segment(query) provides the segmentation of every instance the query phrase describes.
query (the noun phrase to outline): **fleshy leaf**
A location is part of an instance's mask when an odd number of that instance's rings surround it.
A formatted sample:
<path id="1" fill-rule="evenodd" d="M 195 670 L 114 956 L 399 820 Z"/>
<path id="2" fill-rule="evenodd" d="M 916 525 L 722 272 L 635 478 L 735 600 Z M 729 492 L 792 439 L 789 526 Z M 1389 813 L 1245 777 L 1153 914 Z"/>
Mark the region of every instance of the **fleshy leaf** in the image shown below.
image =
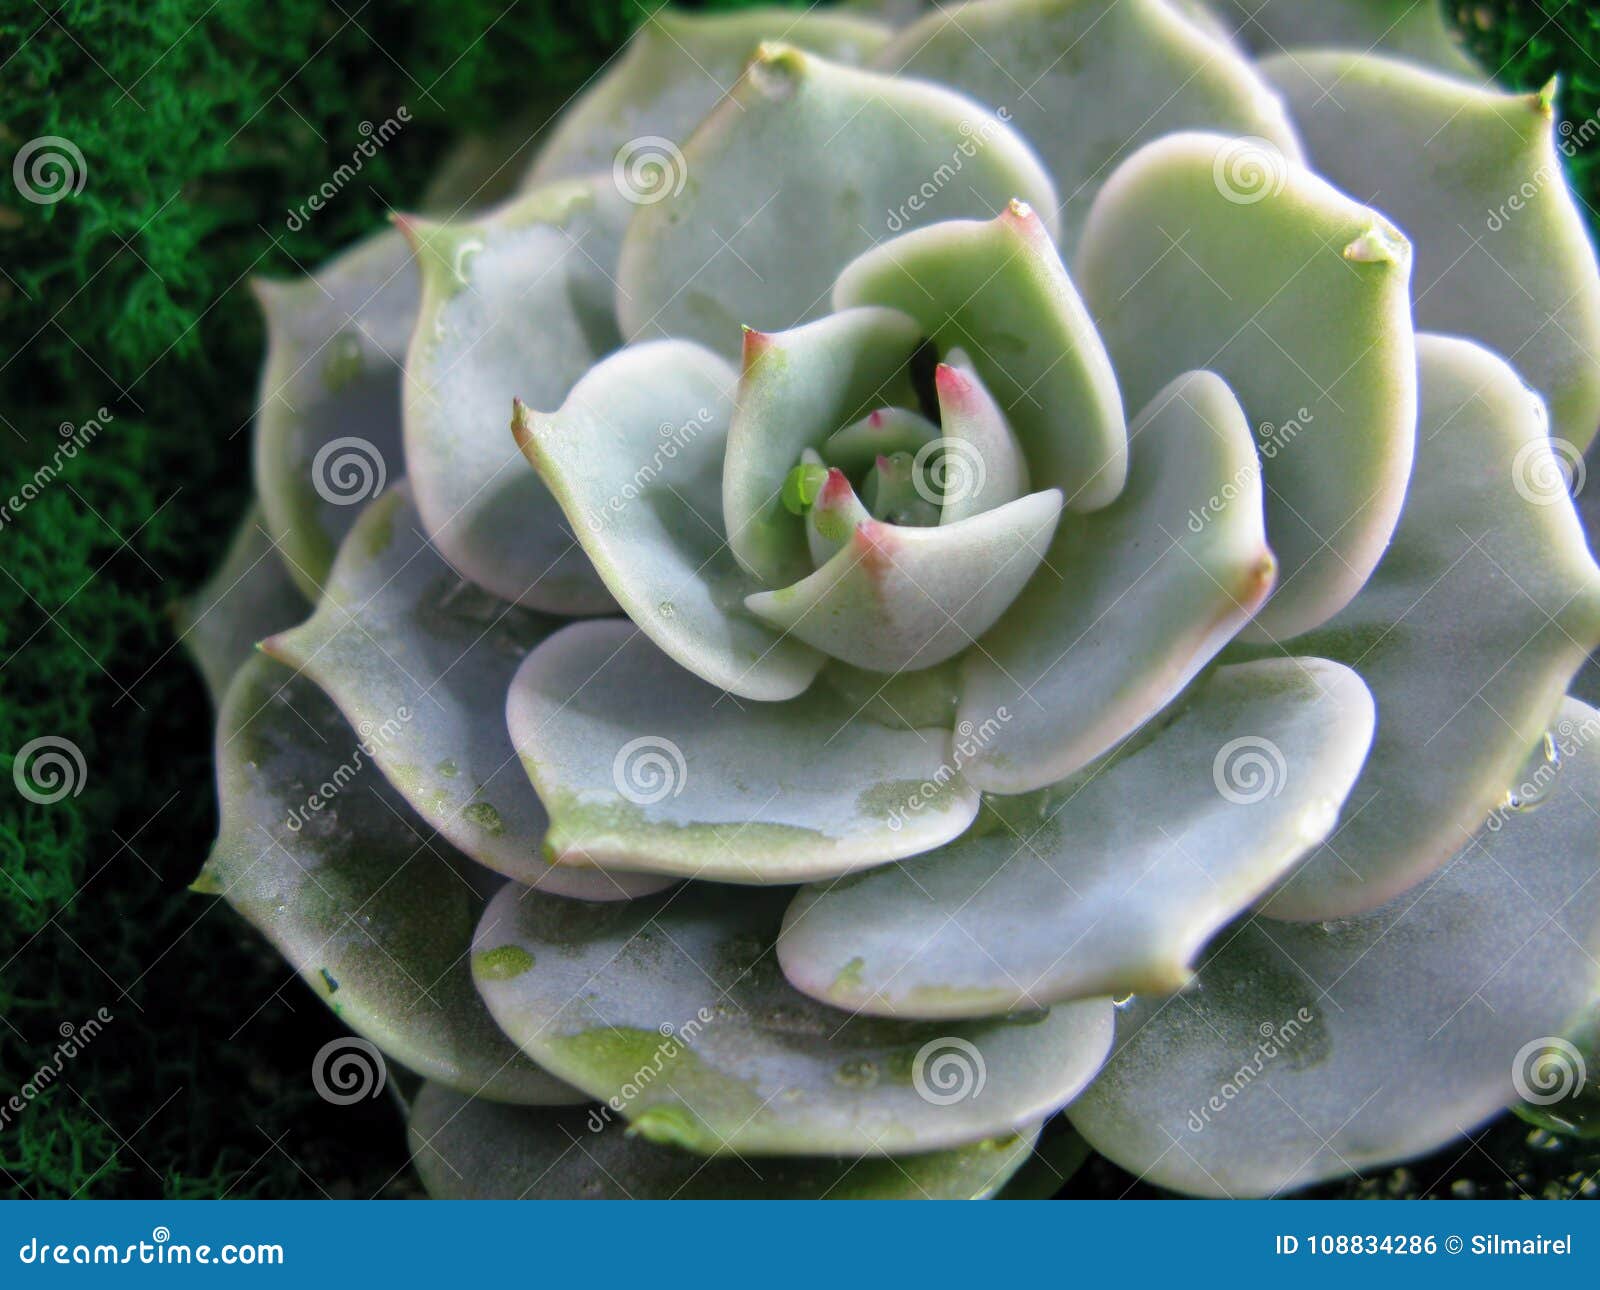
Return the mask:
<path id="1" fill-rule="evenodd" d="M 1060 245 L 1071 252 L 1095 194 L 1118 163 L 1142 144 L 1176 130 L 1198 129 L 1261 137 L 1289 156 L 1299 156 L 1293 130 L 1282 105 L 1244 57 L 1208 34 L 1164 0 L 1123 0 L 1091 5 L 1078 0 L 987 0 L 983 3 L 941 5 L 899 33 L 873 61 L 876 67 L 948 85 L 998 109 L 1038 149 L 1062 200 Z"/>
<path id="2" fill-rule="evenodd" d="M 789 587 L 748 596 L 746 604 L 758 617 L 836 659 L 870 670 L 893 672 L 931 667 L 965 650 L 1005 612 L 1044 559 L 1061 512 L 1061 493 L 1053 488 L 949 525 L 912 528 L 873 520 L 857 525 L 850 542 L 817 571 Z"/>
<path id="3" fill-rule="evenodd" d="M 598 358 L 619 343 L 609 307 L 610 274 L 628 206 L 606 180 L 591 180 L 542 188 L 472 223 L 437 225 L 406 221 L 423 274 L 423 300 L 406 363 L 404 426 L 406 460 L 416 503 L 434 543 L 460 573 L 506 600 L 552 613 L 596 613 L 613 604 L 546 489 L 524 461 L 505 429 L 514 396 L 536 406 L 555 407 Z"/>
<path id="4" fill-rule="evenodd" d="M 1565 766 L 1551 796 L 1538 811 L 1511 815 L 1498 832 L 1482 832 L 1433 880 L 1359 919 L 1290 925 L 1259 916 L 1223 938 L 1200 969 L 1196 987 L 1172 1000 L 1137 998 L 1117 1016 L 1118 1049 L 1102 1074 L 1070 1110 L 1070 1119 L 1092 1145 L 1119 1165 L 1156 1185 L 1204 1195 L 1264 1195 L 1431 1151 L 1471 1131 L 1514 1100 L 1518 1053 L 1560 1033 L 1592 996 L 1600 947 L 1600 889 L 1592 802 L 1600 799 L 1600 739 L 1592 739 Z M 1562 718 L 1600 734 L 1600 713 L 1569 700 Z"/>
<path id="5" fill-rule="evenodd" d="M 1551 414 L 1551 433 L 1583 450 L 1600 424 L 1600 274 L 1582 215 L 1565 181 L 1549 93 L 1511 94 L 1426 71 L 1403 61 L 1366 55 L 1303 51 L 1269 59 L 1262 69 L 1287 96 L 1316 170 L 1332 183 L 1380 208 L 1404 228 L 1416 248 L 1414 308 L 1418 328 L 1472 338 L 1508 358 L 1546 402 Z"/>
<path id="6" fill-rule="evenodd" d="M 1467 340 L 1424 335 L 1419 341 L 1422 398 L 1416 472 L 1393 544 L 1368 584 L 1346 610 L 1320 630 L 1282 646 L 1291 652 L 1324 654 L 1357 668 L 1374 692 L 1382 718 L 1374 750 L 1336 834 L 1302 866 L 1266 908 L 1281 918 L 1331 918 L 1371 909 L 1417 883 L 1462 847 L 1519 778 L 1521 766 L 1542 737 L 1574 671 L 1600 639 L 1600 578 L 1566 491 L 1565 467 L 1546 435 L 1542 407 L 1503 360 Z"/>
<path id="7" fill-rule="evenodd" d="M 959 835 L 977 814 L 977 797 L 949 763 L 949 732 L 850 725 L 855 709 L 824 686 L 786 703 L 742 704 L 685 672 L 628 623 L 609 620 L 569 625 L 530 654 L 512 683 L 507 709 L 513 741 L 552 818 L 546 849 L 557 863 L 609 865 L 731 883 L 793 883 L 834 876 L 929 849 Z"/>
<path id="8" fill-rule="evenodd" d="M 505 697 L 520 661 L 561 622 L 508 604 L 461 580 L 425 536 L 407 484 L 401 482 L 368 507 L 341 547 L 317 611 L 306 623 L 263 642 L 265 652 L 306 675 L 336 703 L 361 737 L 363 752 L 428 824 L 472 859 L 520 882 L 559 894 L 593 900 L 626 899 L 664 887 L 657 875 L 596 870 L 578 871 L 550 866 L 540 851 L 549 819 L 519 766 L 505 720 Z"/>
<path id="9" fill-rule="evenodd" d="M 731 354 L 743 323 L 768 331 L 792 327 L 826 311 L 828 288 L 840 266 L 888 233 L 938 220 L 991 214 L 1014 195 L 1036 203 L 1053 223 L 1055 191 L 1029 147 L 988 109 L 939 86 L 846 68 L 782 44 L 763 44 L 740 80 L 697 129 L 681 151 L 687 180 L 681 192 L 637 210 L 623 244 L 617 295 L 618 316 L 625 334 L 634 339 L 662 335 L 687 337 Z"/>
<path id="10" fill-rule="evenodd" d="M 260 506 L 253 505 L 236 531 L 221 564 L 201 587 L 177 604 L 172 611 L 179 638 L 201 673 L 214 708 L 219 708 L 233 675 L 252 655 L 260 638 L 303 619 L 308 605 L 276 551 Z"/>
<path id="11" fill-rule="evenodd" d="M 1132 467 L 1127 487 L 1112 506 L 1088 516 L 1066 515 L 1043 566 L 982 645 L 964 661 L 960 719 L 965 726 L 981 727 L 1003 711 L 1008 719 L 965 761 L 974 783 L 990 791 L 1016 793 L 1055 783 L 1089 763 L 1161 710 L 1246 623 L 1272 586 L 1274 563 L 1263 533 L 1261 472 L 1247 421 L 1223 381 L 1207 371 L 1177 377 L 1134 421 L 1131 438 Z"/>
<path id="12" fill-rule="evenodd" d="M 1410 248 L 1390 223 L 1256 140 L 1178 133 L 1148 145 L 1122 165 L 1096 198 L 1079 250 L 1076 275 L 1111 353 L 1125 398 L 1138 407 L 1184 369 L 1209 368 L 1225 379 L 1257 431 L 1266 491 L 1267 535 L 1281 565 L 1276 591 L 1247 631 L 1257 639 L 1275 639 L 1310 629 L 1347 604 L 1376 563 L 1400 513 L 1410 472 L 1416 412 L 1415 350 L 1408 295 Z"/>
<path id="13" fill-rule="evenodd" d="M 1253 52 L 1266 56 L 1297 47 L 1327 46 L 1391 54 L 1460 75 L 1482 79 L 1483 73 L 1452 32 L 1440 4 L 1430 0 L 1208 0 L 1219 22 Z"/>
<path id="14" fill-rule="evenodd" d="M 528 178 L 529 186 L 610 169 L 642 205 L 659 199 L 688 178 L 675 152 L 709 110 L 730 90 L 762 40 L 784 40 L 842 63 L 858 64 L 872 57 L 890 36 L 887 28 L 862 16 L 818 10 L 759 8 L 729 13 L 691 13 L 664 6 L 645 18 L 620 57 L 559 117 Z"/>
<path id="15" fill-rule="evenodd" d="M 879 408 L 833 434 L 821 445 L 820 456 L 830 466 L 836 467 L 851 475 L 862 473 L 871 467 L 877 457 L 903 451 L 915 455 L 940 436 L 940 428 L 919 413 L 905 408 Z"/>
<path id="16" fill-rule="evenodd" d="M 892 307 L 912 316 L 943 351 L 958 347 L 966 351 L 1021 442 L 1035 488 L 1060 487 L 1069 510 L 1093 510 L 1110 502 L 1122 488 L 1128 466 L 1123 401 L 1107 353 L 1040 217 L 1024 202 L 1012 201 L 998 217 L 987 221 L 951 221 L 909 233 L 865 252 L 842 271 L 832 293 L 836 309 L 873 304 Z"/>
<path id="17" fill-rule="evenodd" d="M 809 549 L 814 566 L 820 567 L 849 544 L 858 526 L 872 518 L 841 469 L 833 468 L 828 470 L 821 488 L 813 504 L 806 514 L 806 530 Z"/>
<path id="18" fill-rule="evenodd" d="M 660 1199 L 745 1200 L 985 1199 L 994 1195 L 1029 1159 L 1037 1129 L 953 1150 L 890 1158 L 874 1156 L 854 1160 L 796 1156 L 772 1158 L 730 1157 L 710 1160 L 672 1146 L 650 1142 L 627 1130 L 625 1121 L 605 1107 L 571 1110 L 532 1110 L 467 1098 L 438 1084 L 427 1084 L 414 1102 L 408 1129 L 414 1164 L 431 1196 L 448 1199 Z"/>
<path id="19" fill-rule="evenodd" d="M 955 347 L 934 370 L 943 441 L 938 455 L 919 453 L 919 465 L 942 500 L 939 522 L 947 525 L 1018 499 L 1029 492 L 1029 473 L 1025 456 L 1003 413 L 964 351 Z"/>
<path id="20" fill-rule="evenodd" d="M 509 980 L 478 978 L 478 987 L 499 1025 L 533 1057 L 597 1098 L 608 1099 L 642 1137 L 706 1154 L 870 1156 L 941 1150 L 1028 1130 L 1075 1095 L 1098 1068 L 1110 1044 L 1112 1008 L 1108 1000 L 1090 1000 L 1023 1017 L 923 1024 L 850 1017 L 802 996 L 781 976 L 773 946 L 788 893 L 733 890 L 711 884 L 690 884 L 666 898 L 591 908 L 577 921 L 565 901 L 512 887 L 487 908 L 473 943 L 479 955 L 512 946 L 532 956 L 533 968 Z"/>
<path id="21" fill-rule="evenodd" d="M 760 586 L 737 565 L 724 536 L 722 486 L 724 453 L 737 375 L 723 359 L 690 341 L 656 341 L 628 347 L 600 363 L 580 380 L 557 413 L 545 415 L 520 408 L 512 423 L 517 442 L 557 500 L 602 580 L 636 625 L 677 662 L 708 683 L 746 698 L 771 701 L 791 698 L 807 687 L 825 659 L 799 642 L 783 638 L 744 610 L 743 598 Z"/>
<path id="22" fill-rule="evenodd" d="M 363 758 L 360 738 L 312 683 L 259 654 L 237 673 L 220 712 L 216 751 L 221 812 L 221 830 L 196 887 L 222 896 L 264 935 L 342 1020 L 404 1066 L 461 1091 L 498 1100 L 561 1105 L 582 1097 L 523 1057 L 496 1027 L 473 990 L 468 957 L 473 928 L 484 905 L 484 873 L 437 838 Z"/>
<path id="23" fill-rule="evenodd" d="M 741 566 L 766 584 L 776 587 L 804 576 L 810 569 L 802 522 L 783 504 L 782 485 L 806 448 L 821 449 L 830 436 L 881 406 L 911 399 L 910 361 L 922 335 L 913 319 L 887 308 L 847 310 L 781 334 L 745 331 L 741 376 L 724 465 L 723 503 L 729 543 Z"/>
<path id="24" fill-rule="evenodd" d="M 862 875 L 852 883 L 806 887 L 788 911 L 778 953 L 788 978 L 806 993 L 839 1007 L 884 1016 L 921 1017 L 979 1016 L 1105 994 L 1168 993 L 1190 981 L 1193 961 L 1211 936 L 1259 897 L 1332 829 L 1344 795 L 1356 779 L 1373 733 L 1373 700 L 1354 671 L 1321 659 L 1269 660 L 1218 669 L 1147 740 L 1082 777 L 1028 798 L 997 802 L 987 823 L 936 852 Z"/>
<path id="25" fill-rule="evenodd" d="M 404 473 L 399 432 L 401 369 L 417 308 L 418 280 L 405 239 L 395 230 L 385 230 L 362 241 L 307 278 L 292 282 L 252 281 L 267 327 L 267 354 L 258 390 L 254 437 L 254 466 L 257 495 L 273 542 L 302 593 L 314 601 L 340 541 L 367 500 Z"/>

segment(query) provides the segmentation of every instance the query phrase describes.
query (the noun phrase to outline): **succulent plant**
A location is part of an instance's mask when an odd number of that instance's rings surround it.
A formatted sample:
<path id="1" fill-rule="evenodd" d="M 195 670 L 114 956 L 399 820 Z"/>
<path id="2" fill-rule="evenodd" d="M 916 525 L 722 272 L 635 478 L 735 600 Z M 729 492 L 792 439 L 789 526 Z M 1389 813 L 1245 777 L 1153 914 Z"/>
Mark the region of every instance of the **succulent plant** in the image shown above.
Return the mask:
<path id="1" fill-rule="evenodd" d="M 418 1170 L 436 1195 L 979 1196 L 1053 1190 L 1087 1144 L 1145 1180 L 1183 1193 L 1268 1195 L 1435 1149 L 1516 1101 L 1597 997 L 1600 713 L 1566 690 L 1600 640 L 1600 578 L 1570 494 L 1600 417 L 1600 273 L 1561 170 L 1552 91 L 1518 96 L 1488 87 L 1425 3 L 994 0 L 934 10 L 898 30 L 848 12 L 659 13 L 546 132 L 516 193 L 484 206 L 494 164 L 298 283 L 259 285 L 270 340 L 254 437 L 258 500 L 185 631 L 217 699 L 221 832 L 196 888 L 225 896 L 364 1040 L 427 1083 L 407 1093 Z"/>

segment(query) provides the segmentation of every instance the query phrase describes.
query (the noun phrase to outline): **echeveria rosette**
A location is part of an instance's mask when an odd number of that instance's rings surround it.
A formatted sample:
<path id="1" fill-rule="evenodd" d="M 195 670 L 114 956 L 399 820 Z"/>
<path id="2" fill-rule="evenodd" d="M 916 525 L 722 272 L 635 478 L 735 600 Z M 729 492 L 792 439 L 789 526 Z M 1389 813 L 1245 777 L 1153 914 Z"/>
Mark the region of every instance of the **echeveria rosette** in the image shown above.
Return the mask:
<path id="1" fill-rule="evenodd" d="M 376 235 L 303 284 L 261 287 L 272 340 L 255 435 L 259 504 L 182 623 L 218 702 L 222 833 L 197 887 L 225 895 L 357 1031 L 427 1080 L 410 1107 L 418 1172 L 437 1195 L 991 1196 L 1051 1190 L 1089 1144 L 1149 1181 L 1191 1193 L 1268 1194 L 1431 1149 L 1542 1086 L 1553 1059 L 1592 1050 L 1600 929 L 1595 832 L 1600 577 L 1567 490 L 1600 417 L 1600 272 L 1555 162 L 1553 97 L 1488 90 L 1426 5 L 1288 0 L 1208 10 L 1180 0 L 990 0 L 938 8 L 903 29 L 820 10 L 656 17 L 542 139 L 522 190 L 485 210 L 462 191 Z"/>

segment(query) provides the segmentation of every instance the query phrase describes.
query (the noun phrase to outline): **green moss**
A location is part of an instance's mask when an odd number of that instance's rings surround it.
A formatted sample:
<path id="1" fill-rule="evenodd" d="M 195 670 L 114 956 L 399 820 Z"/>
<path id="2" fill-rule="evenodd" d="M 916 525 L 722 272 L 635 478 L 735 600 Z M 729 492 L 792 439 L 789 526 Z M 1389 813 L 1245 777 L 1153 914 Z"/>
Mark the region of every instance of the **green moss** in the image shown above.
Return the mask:
<path id="1" fill-rule="evenodd" d="M 531 969 L 535 962 L 534 956 L 523 947 L 516 945 L 504 945 L 473 955 L 473 975 L 480 980 L 505 981 L 521 975 Z"/>

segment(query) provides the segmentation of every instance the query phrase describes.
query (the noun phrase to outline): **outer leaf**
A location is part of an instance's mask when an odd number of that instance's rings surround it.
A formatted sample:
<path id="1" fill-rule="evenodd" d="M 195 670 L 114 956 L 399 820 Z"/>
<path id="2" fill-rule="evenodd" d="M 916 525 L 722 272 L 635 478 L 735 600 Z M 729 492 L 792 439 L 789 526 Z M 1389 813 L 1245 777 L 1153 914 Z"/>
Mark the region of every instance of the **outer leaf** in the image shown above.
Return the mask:
<path id="1" fill-rule="evenodd" d="M 560 625 L 558 621 L 501 602 L 460 579 L 426 538 L 407 485 L 403 482 L 368 507 L 343 544 L 316 612 L 306 623 L 263 642 L 262 650 L 308 676 L 335 702 L 362 737 L 366 754 L 428 824 L 474 860 L 524 883 L 559 894 L 593 900 L 624 899 L 662 889 L 664 882 L 652 874 L 553 868 L 540 853 L 549 818 L 519 767 L 504 717 L 505 695 L 523 657 Z"/>
<path id="2" fill-rule="evenodd" d="M 1260 468 L 1247 422 L 1225 384 L 1210 372 L 1194 372 L 1175 379 L 1135 420 L 1132 432 L 1132 472 L 1126 489 L 1113 505 L 1090 516 L 1067 516 L 1039 573 L 963 666 L 960 720 L 968 728 L 993 728 L 966 762 L 974 783 L 994 792 L 1021 792 L 1053 783 L 1080 769 L 1163 709 L 1257 610 L 1272 585 L 1275 565 L 1263 531 Z"/>
<path id="3" fill-rule="evenodd" d="M 855 710 L 824 686 L 788 703 L 741 704 L 683 671 L 628 624 L 612 620 L 571 625 L 549 638 L 519 668 L 507 704 L 510 728 L 526 769 L 552 815 L 546 849 L 557 863 L 611 865 L 732 883 L 792 883 L 839 874 L 927 850 L 961 833 L 977 814 L 977 797 L 949 764 L 949 731 L 848 727 Z"/>
<path id="4" fill-rule="evenodd" d="M 783 700 L 804 691 L 824 661 L 822 656 L 777 634 L 743 610 L 742 599 L 758 586 L 738 565 L 724 537 L 722 475 L 736 373 L 722 358 L 690 342 L 664 341 L 629 347 L 596 366 L 577 384 L 557 414 L 519 413 L 512 425 L 518 444 L 556 498 L 606 586 L 640 629 L 674 660 L 710 684 L 753 700 Z"/>
<path id="5" fill-rule="evenodd" d="M 981 1199 L 990 1197 L 1028 1160 L 1038 1129 L 954 1150 L 893 1158 L 834 1159 L 815 1157 L 709 1159 L 644 1140 L 627 1131 L 623 1120 L 606 1110 L 533 1111 L 467 1098 L 438 1084 L 428 1084 L 416 1098 L 408 1129 L 414 1161 L 428 1191 L 438 1199 L 787 1199 L 791 1200 L 936 1199 Z"/>
<path id="6" fill-rule="evenodd" d="M 1572 674 L 1600 639 L 1600 571 L 1589 554 L 1546 435 L 1543 408 L 1502 360 L 1466 340 L 1419 337 L 1423 397 L 1414 483 L 1393 545 L 1362 593 L 1325 628 L 1284 646 L 1292 651 L 1324 653 L 1357 668 L 1373 689 L 1382 716 L 1373 754 L 1336 835 L 1300 869 L 1267 908 L 1278 917 L 1335 918 L 1375 907 L 1415 884 L 1463 847 L 1512 785 L 1529 751 L 1539 742 Z"/>
<path id="7" fill-rule="evenodd" d="M 724 467 L 723 504 L 729 544 L 741 566 L 768 585 L 780 586 L 810 572 L 803 523 L 785 508 L 781 496 L 783 482 L 806 448 L 820 449 L 834 432 L 845 429 L 878 407 L 910 399 L 909 363 L 922 335 L 915 321 L 897 311 L 875 307 L 844 311 L 791 331 L 771 335 L 747 330 L 744 334 L 742 368 Z"/>
<path id="8" fill-rule="evenodd" d="M 1249 631 L 1258 638 L 1277 638 L 1308 629 L 1344 607 L 1374 567 L 1399 515 L 1410 471 L 1416 402 L 1415 353 L 1408 298 L 1410 247 L 1393 226 L 1300 167 L 1245 140 L 1181 133 L 1152 143 L 1124 163 L 1096 199 L 1080 246 L 1077 276 L 1113 357 L 1126 399 L 1140 406 L 1181 370 L 1209 367 L 1226 380 L 1260 435 L 1267 500 L 1267 532 L 1282 567 L 1276 591 Z M 1235 166 L 1253 163 L 1266 167 L 1241 189 Z"/>
<path id="9" fill-rule="evenodd" d="M 1286 95 L 1304 134 L 1315 168 L 1335 184 L 1383 209 L 1405 229 L 1416 245 L 1415 310 L 1418 327 L 1472 338 L 1507 356 L 1550 406 L 1553 433 L 1582 449 L 1594 438 L 1600 418 L 1600 273 L 1581 213 L 1566 183 L 1554 128 L 1550 92 L 1512 95 L 1439 75 L 1396 59 L 1326 52 L 1303 52 L 1269 59 L 1262 69 Z"/>
<path id="10" fill-rule="evenodd" d="M 423 274 L 423 302 L 406 362 L 404 421 L 407 466 L 419 510 L 436 545 L 457 570 L 505 600 L 552 612 L 591 613 L 609 609 L 611 601 L 547 491 L 522 459 L 506 430 L 514 396 L 538 406 L 556 406 L 588 368 L 619 341 L 609 310 L 610 270 L 628 206 L 604 180 L 543 188 L 474 223 L 439 226 L 407 221 Z"/>
<path id="11" fill-rule="evenodd" d="M 1122 159 L 1150 140 L 1178 130 L 1198 129 L 1261 137 L 1292 158 L 1300 153 L 1284 108 L 1242 55 L 1220 42 L 1164 0 L 1126 0 L 1097 4 L 1074 0 L 993 0 L 940 6 L 900 32 L 873 61 L 877 67 L 946 84 L 998 109 L 1037 147 L 1062 199 L 1061 245 L 1071 252 L 1095 194 Z"/>
<path id="12" fill-rule="evenodd" d="M 662 900 L 600 907 L 578 924 L 561 901 L 511 887 L 486 910 L 474 944 L 480 954 L 512 946 L 532 956 L 533 967 L 510 979 L 477 979 L 487 1005 L 509 1035 L 595 1097 L 609 1098 L 642 1137 L 706 1154 L 871 1156 L 942 1150 L 1030 1128 L 1073 1097 L 1103 1061 L 1112 1030 L 1110 1002 L 1095 999 L 1026 1018 L 923 1025 L 845 1017 L 796 993 L 781 976 L 772 948 L 787 893 L 742 892 L 696 883 Z"/>
<path id="13" fill-rule="evenodd" d="M 1471 1130 L 1513 1101 L 1517 1054 L 1530 1042 L 1558 1034 L 1592 996 L 1600 947 L 1600 895 L 1592 804 L 1600 794 L 1600 738 L 1571 758 L 1552 797 L 1537 812 L 1514 815 L 1499 832 L 1482 833 L 1430 883 L 1359 919 L 1335 923 L 1284 925 L 1259 916 L 1223 940 L 1203 966 L 1195 989 L 1172 1000 L 1137 998 L 1118 1018 L 1118 1050 L 1105 1070 L 1069 1114 L 1078 1131 L 1112 1160 L 1156 1185 L 1207 1195 L 1266 1195 L 1433 1150 Z M 1600 732 L 1600 713 L 1572 701 L 1563 710 L 1563 718 Z"/>
<path id="14" fill-rule="evenodd" d="M 888 673 L 932 667 L 966 650 L 1004 614 L 1045 557 L 1062 508 L 1059 490 L 1035 493 L 968 519 L 934 527 L 906 527 L 872 520 L 857 525 L 850 542 L 816 572 L 787 588 L 747 596 L 746 606 L 760 618 L 837 659 L 864 668 Z"/>
<path id="15" fill-rule="evenodd" d="M 222 896 L 262 933 L 344 1021 L 401 1063 L 425 1076 L 474 1095 L 533 1104 L 570 1104 L 578 1096 L 517 1052 L 498 1031 L 473 991 L 466 951 L 485 898 L 476 885 L 484 875 L 429 831 L 366 763 L 357 735 L 313 684 L 260 655 L 245 664 L 234 679 L 220 713 L 217 746 L 221 831 L 195 888 Z"/>
<path id="16" fill-rule="evenodd" d="M 1443 6 L 1428 0 L 1209 0 L 1219 20 L 1250 49 L 1264 55 L 1304 46 L 1336 46 L 1363 52 L 1385 52 L 1460 75 L 1482 79 L 1483 72 L 1461 46 L 1444 17 Z"/>
<path id="17" fill-rule="evenodd" d="M 765 40 L 788 41 L 841 63 L 861 63 L 877 52 L 889 36 L 887 28 L 862 16 L 819 10 L 756 8 L 730 13 L 693 13 L 662 6 L 645 18 L 623 52 L 560 115 L 527 179 L 529 186 L 614 168 L 625 184 L 638 181 L 631 169 L 648 157 L 661 168 L 661 186 L 634 189 L 641 203 L 679 183 L 684 176 L 672 159 L 673 150 L 732 87 L 758 45 Z"/>
<path id="18" fill-rule="evenodd" d="M 804 888 L 788 911 L 778 953 L 788 978 L 802 991 L 840 1007 L 887 1017 L 978 1016 L 1103 994 L 1168 993 L 1189 983 L 1193 961 L 1210 937 L 1245 909 L 1330 831 L 1370 744 L 1375 716 L 1371 698 L 1355 672 L 1320 659 L 1294 659 L 1222 668 L 1201 684 L 1172 721 L 1132 751 L 1057 789 L 996 808 L 988 824 L 926 857 L 872 871 L 852 883 Z"/>
<path id="19" fill-rule="evenodd" d="M 180 640 L 201 673 L 214 708 L 219 708 L 234 673 L 252 656 L 257 640 L 303 617 L 307 606 L 283 561 L 278 558 L 260 505 L 252 505 L 234 536 L 220 566 L 203 585 L 173 608 L 173 616 Z"/>
<path id="20" fill-rule="evenodd" d="M 682 150 L 688 180 L 681 193 L 638 209 L 623 245 L 616 305 L 623 330 L 630 338 L 681 335 L 730 353 L 743 323 L 769 331 L 790 327 L 822 313 L 836 269 L 886 233 L 942 219 L 990 214 L 1015 195 L 1034 202 L 1052 218 L 1054 189 L 1029 148 L 986 108 L 936 86 L 844 68 L 783 44 L 766 44 L 731 91 L 698 128 Z"/>
<path id="21" fill-rule="evenodd" d="M 1025 204 L 1015 201 L 991 221 L 951 221 L 904 235 L 864 253 L 842 271 L 832 293 L 836 309 L 871 304 L 895 307 L 914 317 L 943 350 L 958 346 L 967 351 L 1022 443 L 1035 488 L 1061 487 L 1071 510 L 1093 510 L 1110 502 L 1123 487 L 1128 464 L 1123 404 L 1107 354 L 1039 216 Z"/>
<path id="22" fill-rule="evenodd" d="M 314 601 L 340 540 L 365 502 L 388 481 L 404 474 L 399 441 L 400 369 L 416 312 L 418 285 L 409 250 L 398 232 L 387 230 L 363 240 L 310 277 L 296 282 L 251 281 L 267 326 L 267 355 L 259 386 L 254 437 L 255 488 L 273 541 L 301 592 Z"/>

